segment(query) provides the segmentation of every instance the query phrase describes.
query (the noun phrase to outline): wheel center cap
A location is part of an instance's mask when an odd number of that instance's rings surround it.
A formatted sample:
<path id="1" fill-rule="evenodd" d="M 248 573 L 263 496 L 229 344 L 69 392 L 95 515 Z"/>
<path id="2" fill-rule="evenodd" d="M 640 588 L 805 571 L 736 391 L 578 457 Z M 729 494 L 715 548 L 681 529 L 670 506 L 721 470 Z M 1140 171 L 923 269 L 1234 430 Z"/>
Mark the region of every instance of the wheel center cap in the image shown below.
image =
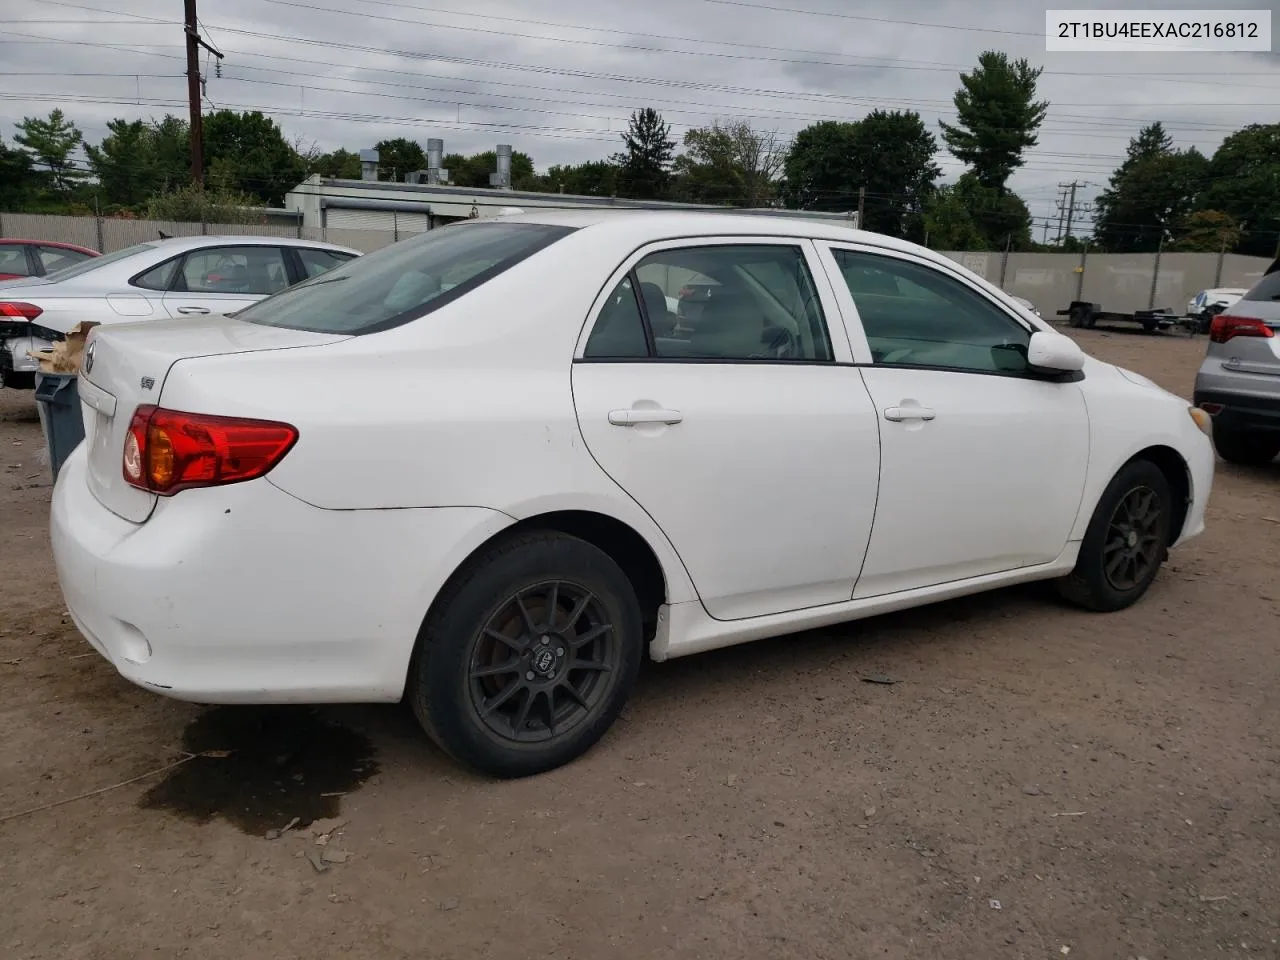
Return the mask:
<path id="1" fill-rule="evenodd" d="M 531 658 L 530 666 L 534 673 L 544 678 L 552 676 L 555 671 L 557 658 L 553 650 L 549 647 L 542 647 L 535 652 Z"/>
<path id="2" fill-rule="evenodd" d="M 1136 547 L 1138 540 L 1138 534 L 1134 531 L 1130 531 L 1125 539 L 1128 547 L 1132 548 Z"/>

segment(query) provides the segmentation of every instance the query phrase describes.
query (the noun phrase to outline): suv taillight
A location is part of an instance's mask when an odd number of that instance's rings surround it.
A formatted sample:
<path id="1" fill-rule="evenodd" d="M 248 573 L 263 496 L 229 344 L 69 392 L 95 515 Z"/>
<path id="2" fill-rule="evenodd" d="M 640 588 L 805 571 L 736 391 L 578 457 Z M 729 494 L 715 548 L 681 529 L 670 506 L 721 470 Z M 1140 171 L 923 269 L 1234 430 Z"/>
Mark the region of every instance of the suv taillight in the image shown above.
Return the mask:
<path id="1" fill-rule="evenodd" d="M 166 497 L 185 489 L 235 483 L 264 476 L 286 455 L 298 438 L 297 428 L 285 423 L 179 412 L 145 404 L 135 410 L 126 438 L 122 464 L 124 479 L 131 485 Z"/>
<path id="2" fill-rule="evenodd" d="M 1270 338 L 1274 336 L 1274 332 L 1264 321 L 1255 318 L 1241 317 L 1223 313 L 1212 318 L 1209 334 L 1210 340 L 1215 343 L 1225 343 L 1235 337 L 1255 337 Z"/>
<path id="3" fill-rule="evenodd" d="M 33 304 L 25 302 L 12 302 L 0 301 L 0 317 L 15 319 L 24 319 L 28 321 L 33 321 L 43 313 L 42 308 Z"/>

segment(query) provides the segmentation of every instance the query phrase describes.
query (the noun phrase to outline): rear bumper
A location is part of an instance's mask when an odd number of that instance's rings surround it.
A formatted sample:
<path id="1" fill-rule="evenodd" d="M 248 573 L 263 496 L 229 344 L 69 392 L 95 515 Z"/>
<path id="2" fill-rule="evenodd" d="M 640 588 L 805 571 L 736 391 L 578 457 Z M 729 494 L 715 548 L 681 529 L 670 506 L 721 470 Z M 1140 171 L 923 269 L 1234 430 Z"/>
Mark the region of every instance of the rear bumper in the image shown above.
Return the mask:
<path id="1" fill-rule="evenodd" d="M 86 639 L 129 681 L 174 698 L 210 703 L 376 702 L 400 699 L 418 629 L 434 595 L 457 566 L 474 548 L 513 521 L 499 512 L 473 507 L 372 511 L 328 511 L 309 506 L 263 480 L 183 493 L 161 502 L 147 524 L 133 524 L 104 509 L 86 486 L 86 453 L 82 444 L 68 459 L 56 481 L 51 514 L 51 538 L 58 577 L 70 615 Z"/>
<path id="2" fill-rule="evenodd" d="M 1216 390 L 1196 388 L 1192 401 L 1198 406 L 1208 403 L 1222 405 L 1221 411 L 1213 415 L 1215 429 L 1245 432 L 1280 432 L 1280 380 L 1276 380 L 1277 396 L 1271 397 L 1241 394 Z"/>

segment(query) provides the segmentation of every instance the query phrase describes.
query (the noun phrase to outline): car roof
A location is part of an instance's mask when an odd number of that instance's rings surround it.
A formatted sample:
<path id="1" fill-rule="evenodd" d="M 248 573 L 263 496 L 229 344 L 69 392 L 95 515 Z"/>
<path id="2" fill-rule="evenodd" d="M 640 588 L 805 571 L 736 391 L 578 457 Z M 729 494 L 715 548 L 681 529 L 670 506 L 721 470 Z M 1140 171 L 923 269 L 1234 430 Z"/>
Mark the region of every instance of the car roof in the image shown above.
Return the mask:
<path id="1" fill-rule="evenodd" d="M 180 251 L 195 249 L 208 246 L 236 245 L 241 246 L 264 245 L 280 245 L 294 247 L 309 247 L 358 254 L 357 250 L 339 245 L 317 240 L 300 239 L 295 237 L 225 234 L 213 234 L 196 236 L 160 238 L 144 240 L 138 243 L 150 243 L 157 249 Z"/>
<path id="2" fill-rule="evenodd" d="M 946 260 L 942 256 L 919 245 L 885 235 L 853 228 L 837 222 L 788 216 L 784 213 L 747 213 L 692 210 L 685 211 L 653 210 L 585 210 L 529 211 L 463 222 L 459 224 L 491 222 L 495 220 L 553 225 L 592 230 L 617 229 L 655 240 L 671 237 L 730 235 L 765 235 L 862 243 L 924 256 L 932 260 Z"/>

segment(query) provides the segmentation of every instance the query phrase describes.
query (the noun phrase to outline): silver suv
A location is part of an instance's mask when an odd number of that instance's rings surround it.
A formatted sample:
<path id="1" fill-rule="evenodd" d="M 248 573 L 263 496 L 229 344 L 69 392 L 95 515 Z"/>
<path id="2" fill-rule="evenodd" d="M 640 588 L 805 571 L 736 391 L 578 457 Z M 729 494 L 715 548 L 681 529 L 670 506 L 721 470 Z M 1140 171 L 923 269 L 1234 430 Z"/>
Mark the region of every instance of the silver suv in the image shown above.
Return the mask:
<path id="1" fill-rule="evenodd" d="M 1271 462 L 1280 452 L 1280 277 L 1280 259 L 1275 260 L 1255 286 L 1226 311 L 1212 318 L 1209 331 L 1210 344 L 1195 381 L 1194 403 L 1214 417 L 1214 445 L 1222 459 L 1238 464 L 1259 465 Z"/>

